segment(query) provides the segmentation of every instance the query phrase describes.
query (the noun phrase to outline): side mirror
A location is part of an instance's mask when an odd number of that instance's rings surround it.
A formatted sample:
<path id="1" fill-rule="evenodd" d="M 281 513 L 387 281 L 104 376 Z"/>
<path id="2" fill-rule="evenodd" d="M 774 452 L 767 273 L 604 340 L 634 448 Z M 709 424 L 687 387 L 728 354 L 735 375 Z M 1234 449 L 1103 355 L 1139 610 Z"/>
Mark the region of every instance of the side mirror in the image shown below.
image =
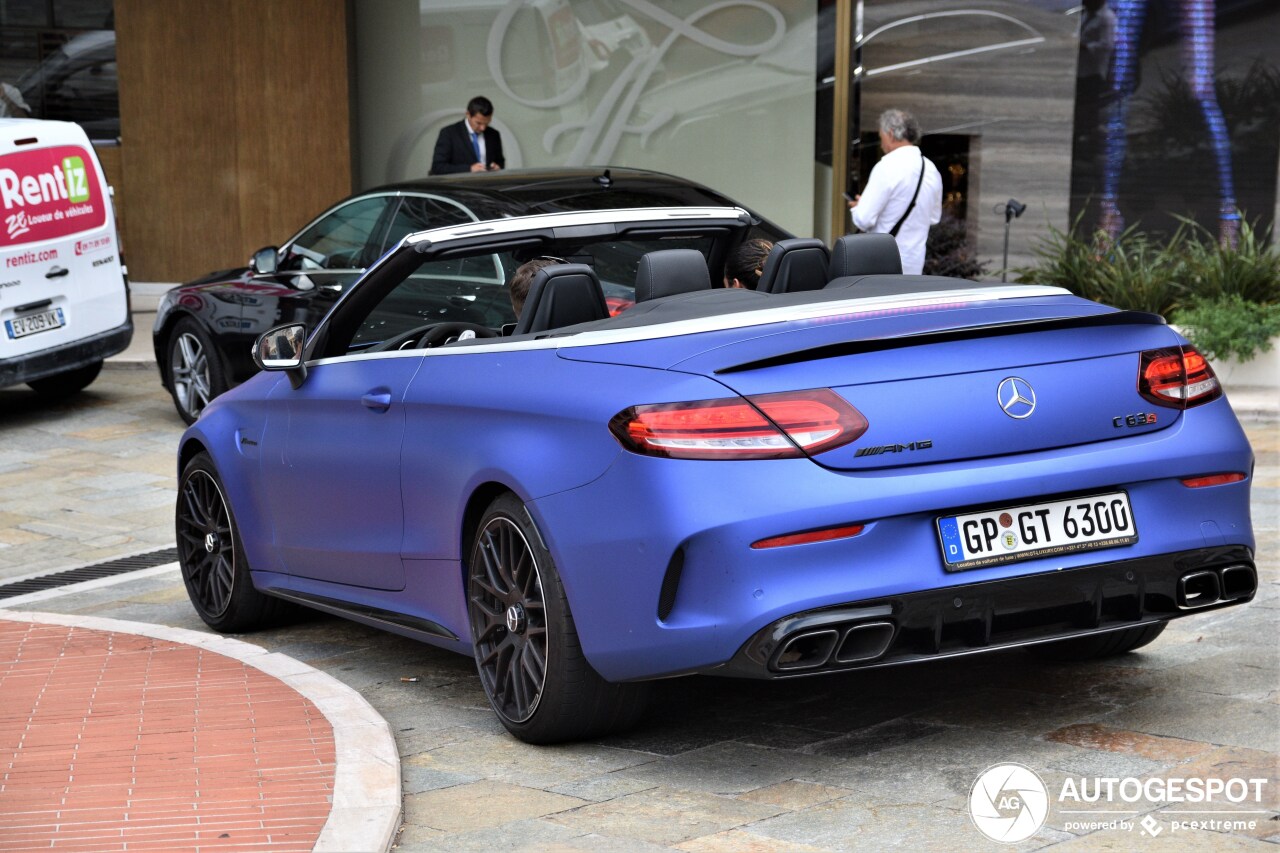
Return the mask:
<path id="1" fill-rule="evenodd" d="M 306 368 L 303 358 L 303 352 L 306 341 L 306 327 L 302 324 L 293 324 L 274 328 L 266 332 L 257 339 L 253 351 L 253 359 L 258 368 L 265 371 L 286 371 L 294 388 L 300 387 L 307 374 Z"/>
<path id="2" fill-rule="evenodd" d="M 255 252 L 250 259 L 250 268 L 256 274 L 274 274 L 278 268 L 278 249 L 274 247 L 265 247 Z"/>

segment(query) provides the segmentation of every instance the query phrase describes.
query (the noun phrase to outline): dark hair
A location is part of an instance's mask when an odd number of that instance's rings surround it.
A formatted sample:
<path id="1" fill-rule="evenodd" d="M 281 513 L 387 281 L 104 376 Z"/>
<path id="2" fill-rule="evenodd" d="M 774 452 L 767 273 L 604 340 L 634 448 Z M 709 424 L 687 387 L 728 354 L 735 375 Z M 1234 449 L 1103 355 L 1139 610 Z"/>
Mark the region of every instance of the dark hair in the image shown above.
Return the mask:
<path id="1" fill-rule="evenodd" d="M 519 315 L 528 296 L 531 284 L 537 273 L 544 268 L 552 265 L 564 263 L 561 259 L 547 257 L 539 257 L 526 262 L 515 271 L 507 285 L 509 289 L 514 311 Z"/>
<path id="2" fill-rule="evenodd" d="M 725 278 L 730 280 L 737 279 L 747 288 L 753 289 L 757 287 L 764 264 L 773 247 L 773 242 L 762 238 L 754 238 L 743 242 L 730 253 L 725 267 Z"/>
<path id="3" fill-rule="evenodd" d="M 487 117 L 492 115 L 493 111 L 493 104 L 487 97 L 481 96 L 477 96 L 468 101 L 467 110 L 468 115 L 474 115 L 479 114 Z"/>

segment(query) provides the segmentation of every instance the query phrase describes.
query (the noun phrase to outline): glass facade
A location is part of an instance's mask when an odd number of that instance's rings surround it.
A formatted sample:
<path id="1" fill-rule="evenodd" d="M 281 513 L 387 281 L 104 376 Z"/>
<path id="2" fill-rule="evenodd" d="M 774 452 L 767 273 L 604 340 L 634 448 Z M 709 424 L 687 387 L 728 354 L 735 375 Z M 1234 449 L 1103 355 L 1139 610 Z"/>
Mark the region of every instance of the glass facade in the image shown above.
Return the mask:
<path id="1" fill-rule="evenodd" d="M 120 130 L 113 5 L 112 0 L 0 0 L 0 115 L 72 121 L 81 124 L 94 141 L 118 139 Z"/>
<path id="2" fill-rule="evenodd" d="M 502 133 L 507 167 L 619 165 L 673 172 L 701 181 L 767 213 L 774 221 L 800 234 L 813 229 L 815 173 L 814 157 L 817 4 L 811 0 L 766 3 L 755 0 L 680 0 L 658 3 L 645 0 L 541 0 L 526 2 L 424 2 L 356 4 L 359 178 L 363 186 L 427 174 L 439 129 L 462 118 L 470 96 L 484 94 L 496 104 L 493 125 Z"/>
<path id="3" fill-rule="evenodd" d="M 887 107 L 912 110 L 927 133 L 921 147 L 938 165 L 944 181 L 944 226 L 999 274 L 1005 227 L 1004 205 L 1012 198 L 1027 206 L 1026 216 L 1013 225 L 1009 265 L 1029 262 L 1033 238 L 1048 224 L 1066 229 L 1077 216 L 1089 228 L 1098 225 L 1104 196 L 1129 221 L 1163 229 L 1175 215 L 1191 215 L 1213 228 L 1228 201 L 1266 227 L 1274 217 L 1280 118 L 1274 45 L 1280 34 L 1280 6 L 1266 0 L 1109 0 L 988 0 L 978 3 L 955 0 L 867 0 L 851 3 L 862 39 L 836 31 L 836 0 L 377 0 L 355 4 L 358 181 L 363 187 L 428 173 L 434 141 L 443 125 L 460 120 L 469 97 L 483 93 L 495 103 L 494 126 L 502 131 L 508 166 L 626 165 L 671 172 L 703 182 L 758 209 L 797 234 L 830 238 L 832 193 L 857 192 L 877 159 L 876 118 Z M 842 44 L 851 45 L 851 146 L 847 176 L 832 175 L 834 68 Z M 1205 94 L 1216 91 L 1221 109 L 1215 114 Z"/>

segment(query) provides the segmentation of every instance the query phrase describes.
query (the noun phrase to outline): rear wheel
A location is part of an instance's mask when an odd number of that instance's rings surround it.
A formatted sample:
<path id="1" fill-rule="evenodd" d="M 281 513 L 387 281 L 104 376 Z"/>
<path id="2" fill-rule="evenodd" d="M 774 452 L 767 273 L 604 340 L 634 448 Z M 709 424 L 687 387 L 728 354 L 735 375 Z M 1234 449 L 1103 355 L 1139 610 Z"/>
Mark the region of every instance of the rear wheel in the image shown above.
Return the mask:
<path id="1" fill-rule="evenodd" d="M 103 362 L 99 360 L 88 365 L 51 376 L 29 382 L 28 386 L 45 398 L 57 399 L 73 395 L 84 389 L 96 379 L 102 368 Z"/>
<path id="2" fill-rule="evenodd" d="M 189 597 L 202 620 L 215 630 L 226 633 L 249 631 L 272 626 L 284 620 L 294 610 L 288 603 L 262 594 L 253 586 L 238 529 L 226 498 L 224 488 L 210 457 L 202 452 L 193 457 L 185 467 L 180 481 L 176 515 L 176 538 L 182 575 Z"/>
<path id="3" fill-rule="evenodd" d="M 1160 636 L 1167 626 L 1167 621 L 1140 626 L 1032 646 L 1031 650 L 1036 656 L 1046 660 L 1069 662 L 1112 657 L 1146 646 Z"/>
<path id="4" fill-rule="evenodd" d="M 222 364 L 209 335 L 195 320 L 185 318 L 176 324 L 168 339 L 167 360 L 170 390 L 178 413 L 187 424 L 193 423 L 209 403 L 228 388 Z"/>
<path id="5" fill-rule="evenodd" d="M 600 735 L 632 726 L 641 716 L 649 685 L 609 683 L 593 670 L 583 654 L 560 576 L 522 504 L 514 495 L 506 494 L 493 501 L 479 523 L 468 562 L 468 601 L 472 640 L 482 687 L 501 722 L 513 735 L 529 743 L 550 743 Z"/>

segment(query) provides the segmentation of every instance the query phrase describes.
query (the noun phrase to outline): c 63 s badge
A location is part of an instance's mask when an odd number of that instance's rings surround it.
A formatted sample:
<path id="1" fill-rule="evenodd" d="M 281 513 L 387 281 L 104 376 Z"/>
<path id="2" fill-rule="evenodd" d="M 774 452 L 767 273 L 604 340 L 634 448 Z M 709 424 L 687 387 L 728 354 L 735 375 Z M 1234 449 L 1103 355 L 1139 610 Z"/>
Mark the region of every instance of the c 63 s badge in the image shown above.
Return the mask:
<path id="1" fill-rule="evenodd" d="M 1130 427 L 1129 428 L 1153 424 L 1157 423 L 1157 414 L 1153 412 L 1149 413 L 1139 413 L 1122 416 L 1112 417 L 1112 423 L 1114 428 Z"/>
<path id="2" fill-rule="evenodd" d="M 893 444 L 861 448 L 856 451 L 855 457 L 861 457 L 879 455 L 886 453 L 897 453 L 931 449 L 933 445 L 932 440 L 919 440 L 904 444 Z"/>

